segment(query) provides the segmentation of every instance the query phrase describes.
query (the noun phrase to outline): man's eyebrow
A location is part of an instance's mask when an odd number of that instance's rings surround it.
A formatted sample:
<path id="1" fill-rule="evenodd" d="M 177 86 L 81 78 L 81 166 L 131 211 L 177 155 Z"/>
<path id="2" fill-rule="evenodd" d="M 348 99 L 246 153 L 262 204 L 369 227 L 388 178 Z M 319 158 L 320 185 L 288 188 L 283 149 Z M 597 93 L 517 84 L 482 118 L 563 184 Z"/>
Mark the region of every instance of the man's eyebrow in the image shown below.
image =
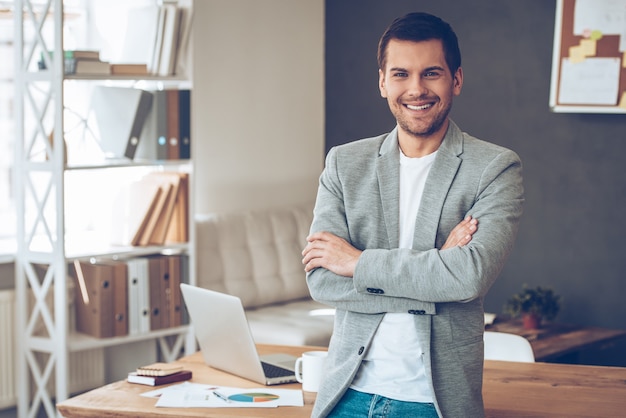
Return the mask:
<path id="1" fill-rule="evenodd" d="M 427 68 L 422 72 L 437 71 L 444 71 L 445 73 L 446 69 L 443 67 L 439 66 L 432 66 Z"/>
<path id="2" fill-rule="evenodd" d="M 423 72 L 438 71 L 446 71 L 445 67 L 439 66 L 430 66 L 421 71 Z M 400 67 L 392 67 L 388 70 L 391 72 L 409 72 L 406 68 Z"/>
<path id="3" fill-rule="evenodd" d="M 405 68 L 401 67 L 393 67 L 388 70 L 391 72 L 407 72 L 409 71 Z"/>

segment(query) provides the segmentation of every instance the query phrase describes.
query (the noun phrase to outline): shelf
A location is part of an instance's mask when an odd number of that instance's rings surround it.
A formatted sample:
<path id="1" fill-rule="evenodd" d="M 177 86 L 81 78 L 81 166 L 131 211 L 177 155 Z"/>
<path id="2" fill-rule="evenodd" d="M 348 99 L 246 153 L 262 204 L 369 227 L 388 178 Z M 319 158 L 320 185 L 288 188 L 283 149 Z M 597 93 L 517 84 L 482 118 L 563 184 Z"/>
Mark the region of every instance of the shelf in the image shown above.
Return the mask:
<path id="1" fill-rule="evenodd" d="M 85 334 L 73 333 L 68 336 L 68 351 L 73 352 L 91 349 L 109 347 L 141 341 L 149 340 L 164 337 L 183 334 L 188 332 L 190 327 L 186 325 L 183 326 L 152 331 L 147 333 L 99 339 Z"/>
<path id="2" fill-rule="evenodd" d="M 108 169 L 131 167 L 177 167 L 191 165 L 191 160 L 187 159 L 182 159 L 178 160 L 108 160 L 85 164 L 69 164 L 64 168 L 69 171 L 76 170 Z"/>
<path id="3" fill-rule="evenodd" d="M 171 254 L 187 252 L 190 247 L 189 242 L 179 243 L 170 243 L 158 246 L 133 246 L 111 245 L 102 240 L 101 235 L 89 232 L 83 232 L 66 236 L 65 259 L 69 262 L 76 260 L 96 258 L 125 259 L 123 258 L 153 254 Z M 51 253 L 49 240 L 44 236 L 37 236 L 32 241 L 29 250 L 32 259 L 40 263 L 47 263 L 51 261 L 55 255 Z"/>
<path id="4" fill-rule="evenodd" d="M 41 412 L 55 417 L 54 403 L 67 399 L 71 385 L 70 363 L 74 352 L 106 348 L 142 341 L 158 343 L 158 355 L 166 361 L 175 361 L 183 351 L 188 354 L 198 349 L 192 327 L 187 325 L 130 335 L 101 339 L 72 330 L 72 295 L 68 280 L 75 262 L 128 260 L 143 256 L 185 254 L 184 281 L 195 285 L 195 252 L 193 218 L 192 160 L 104 160 L 105 151 L 97 148 L 93 135 L 86 135 L 88 116 L 82 113 L 91 110 L 90 93 L 97 85 L 157 91 L 163 89 L 191 89 L 192 80 L 181 76 L 127 75 L 65 75 L 58 59 L 46 70 L 38 71 L 40 51 L 63 51 L 88 38 L 81 31 L 87 17 L 108 17 L 107 13 L 98 13 L 96 2 L 81 2 L 79 18 L 86 18 L 76 23 L 74 32 L 63 22 L 68 16 L 64 0 L 50 0 L 43 6 L 41 20 L 31 13 L 18 13 L 15 20 L 22 19 L 16 28 L 15 47 L 20 53 L 15 55 L 15 107 L 18 120 L 15 136 L 17 149 L 22 149 L 16 159 L 16 222 L 15 257 L 1 256 L 4 247 L 0 245 L 0 262 L 15 260 L 16 298 L 19 349 L 16 355 L 18 413 L 20 417 L 33 416 Z M 168 204 L 168 217 L 174 204 L 178 231 L 188 228 L 187 234 L 164 235 L 172 239 L 189 241 L 148 246 L 110 245 L 114 242 L 124 243 L 137 242 L 130 233 L 139 230 L 129 213 L 145 202 L 154 206 Z M 151 199 L 140 196 L 145 189 L 143 183 L 131 190 L 145 175 L 164 171 L 184 173 L 186 192 L 169 196 L 175 185 L 165 189 L 155 188 Z M 16 1 L 16 7 L 30 10 L 36 1 Z M 153 217 L 147 218 L 145 208 L 137 214 L 152 227 L 156 223 Z M 157 243 L 163 241 L 165 222 L 160 218 Z M 113 25 L 102 25 L 115 34 L 119 29 Z M 115 274 L 116 283 L 123 284 L 126 278 Z M 122 117 L 118 117 L 102 124 L 120 123 Z M 186 9 L 192 7 L 191 1 L 180 1 Z M 123 99 L 109 106 L 116 111 Z M 151 39 L 142 32 L 136 38 Z M 124 200 L 130 195 L 138 198 L 132 201 Z M 86 317 L 74 313 L 73 319 Z M 100 28 L 98 24 L 90 25 L 92 29 Z M 85 283 L 92 277 L 83 276 Z"/>

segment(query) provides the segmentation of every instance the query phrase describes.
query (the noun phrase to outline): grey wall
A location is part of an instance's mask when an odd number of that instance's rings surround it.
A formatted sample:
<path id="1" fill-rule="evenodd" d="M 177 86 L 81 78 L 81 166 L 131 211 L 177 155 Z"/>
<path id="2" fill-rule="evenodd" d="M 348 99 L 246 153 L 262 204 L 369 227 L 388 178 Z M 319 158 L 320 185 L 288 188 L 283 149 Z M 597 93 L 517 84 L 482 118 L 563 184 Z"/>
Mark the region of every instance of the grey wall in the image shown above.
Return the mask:
<path id="1" fill-rule="evenodd" d="M 558 320 L 579 324 L 626 329 L 626 234 L 624 210 L 626 206 L 626 171 L 622 160 L 626 150 L 626 115 L 570 114 L 552 114 L 548 107 L 554 24 L 555 2 L 544 0 L 475 0 L 462 2 L 457 0 L 420 1 L 398 0 L 326 0 L 326 149 L 333 145 L 388 131 L 395 125 L 385 102 L 379 95 L 377 85 L 376 47 L 379 35 L 394 18 L 410 11 L 426 11 L 440 16 L 454 27 L 458 35 L 463 56 L 464 89 L 454 105 L 452 117 L 462 129 L 480 138 L 506 146 L 518 152 L 524 163 L 526 198 L 525 213 L 515 249 L 506 268 L 486 299 L 486 309 L 499 314 L 509 294 L 520 290 L 523 283 L 552 286 L 563 298 L 563 308 Z"/>

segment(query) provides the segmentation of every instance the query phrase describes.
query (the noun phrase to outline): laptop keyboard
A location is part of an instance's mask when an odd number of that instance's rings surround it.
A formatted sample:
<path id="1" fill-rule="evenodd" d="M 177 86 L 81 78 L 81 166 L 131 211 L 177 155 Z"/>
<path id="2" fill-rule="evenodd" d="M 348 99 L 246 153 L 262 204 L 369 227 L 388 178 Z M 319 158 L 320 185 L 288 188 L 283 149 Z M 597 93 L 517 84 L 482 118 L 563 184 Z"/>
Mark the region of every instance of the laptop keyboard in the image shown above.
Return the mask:
<path id="1" fill-rule="evenodd" d="M 273 378 L 277 377 L 290 376 L 294 374 L 294 372 L 284 368 L 263 362 L 261 362 L 266 378 Z"/>

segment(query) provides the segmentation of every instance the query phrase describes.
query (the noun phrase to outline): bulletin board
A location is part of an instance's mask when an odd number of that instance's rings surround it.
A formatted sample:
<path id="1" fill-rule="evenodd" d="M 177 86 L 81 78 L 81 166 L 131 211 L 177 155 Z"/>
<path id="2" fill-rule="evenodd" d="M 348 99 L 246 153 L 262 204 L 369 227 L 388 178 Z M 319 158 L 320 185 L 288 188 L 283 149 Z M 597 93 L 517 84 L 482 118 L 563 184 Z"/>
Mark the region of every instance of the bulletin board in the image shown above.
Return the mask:
<path id="1" fill-rule="evenodd" d="M 626 113 L 626 0 L 557 0 L 556 10 L 550 100 L 550 107 L 553 112 L 592 113 Z"/>

